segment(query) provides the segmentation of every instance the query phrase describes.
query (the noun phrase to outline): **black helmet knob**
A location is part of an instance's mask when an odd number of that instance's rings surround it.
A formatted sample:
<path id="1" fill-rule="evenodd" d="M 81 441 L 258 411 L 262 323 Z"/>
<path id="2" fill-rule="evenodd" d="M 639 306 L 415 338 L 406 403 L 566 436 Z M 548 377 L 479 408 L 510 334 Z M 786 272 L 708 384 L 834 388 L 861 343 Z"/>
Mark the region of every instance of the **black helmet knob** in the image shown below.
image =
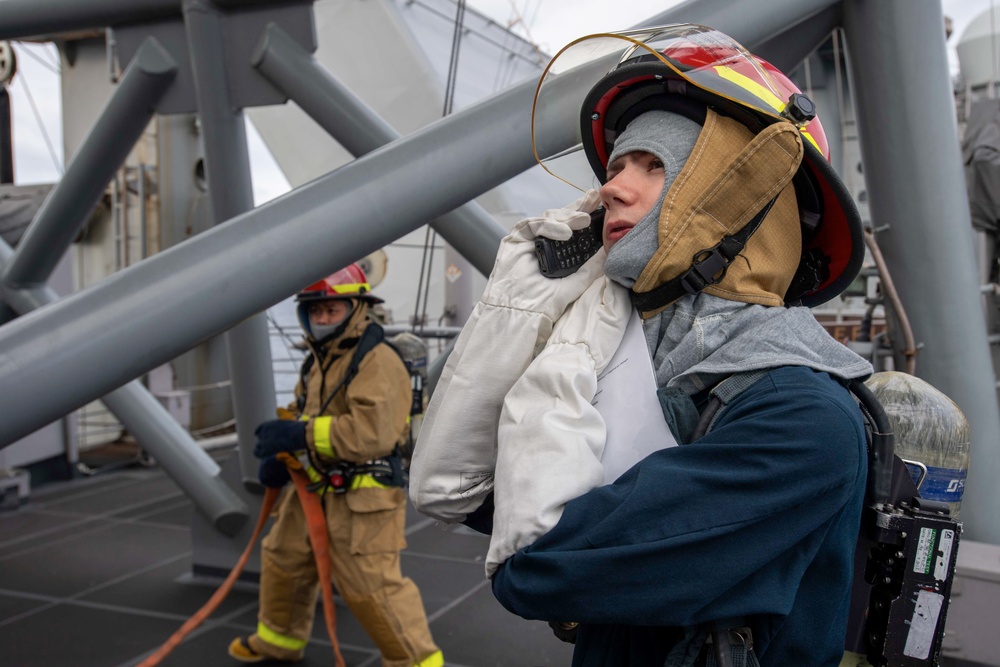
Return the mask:
<path id="1" fill-rule="evenodd" d="M 786 107 L 782 115 L 786 117 L 794 123 L 798 125 L 807 123 L 815 118 L 817 114 L 815 105 L 805 94 L 799 93 L 792 93 L 788 100 Z"/>

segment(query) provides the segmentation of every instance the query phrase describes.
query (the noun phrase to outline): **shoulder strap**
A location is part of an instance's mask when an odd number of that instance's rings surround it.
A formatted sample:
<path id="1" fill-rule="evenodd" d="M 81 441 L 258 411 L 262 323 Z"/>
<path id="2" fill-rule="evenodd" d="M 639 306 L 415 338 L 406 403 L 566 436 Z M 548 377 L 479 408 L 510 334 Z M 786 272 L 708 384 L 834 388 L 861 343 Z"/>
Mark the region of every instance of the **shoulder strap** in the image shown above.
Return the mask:
<path id="1" fill-rule="evenodd" d="M 882 405 L 864 382 L 855 378 L 847 383 L 848 388 L 858 401 L 868 427 L 870 441 L 869 462 L 869 471 L 867 483 L 867 496 L 877 505 L 888 503 L 892 494 L 895 442 L 891 424 Z"/>
<path id="2" fill-rule="evenodd" d="M 308 386 L 308 376 L 311 369 L 315 362 L 315 355 L 311 352 L 307 352 L 306 356 L 303 360 L 299 373 L 299 378 L 302 389 L 302 393 L 296 397 L 296 404 L 300 415 L 303 411 L 307 400 Z"/>
<path id="3" fill-rule="evenodd" d="M 376 323 L 370 323 L 363 332 L 355 348 L 349 367 L 349 374 L 353 377 L 357 372 L 362 359 L 369 352 L 380 343 L 384 341 L 384 331 L 381 326 Z"/>
<path id="4" fill-rule="evenodd" d="M 702 437 L 709 432 L 715 423 L 721 408 L 731 402 L 768 373 L 770 369 L 760 370 L 734 374 L 717 384 L 710 392 L 711 398 L 708 404 L 701 414 L 698 423 L 692 436 L 692 441 Z"/>
<path id="5" fill-rule="evenodd" d="M 380 343 L 384 341 L 384 330 L 377 323 L 370 323 L 363 332 L 355 346 L 353 355 L 345 375 L 337 385 L 329 394 L 317 414 L 322 415 L 338 392 L 349 384 L 357 374 L 361 362 L 365 355 L 373 349 Z"/>

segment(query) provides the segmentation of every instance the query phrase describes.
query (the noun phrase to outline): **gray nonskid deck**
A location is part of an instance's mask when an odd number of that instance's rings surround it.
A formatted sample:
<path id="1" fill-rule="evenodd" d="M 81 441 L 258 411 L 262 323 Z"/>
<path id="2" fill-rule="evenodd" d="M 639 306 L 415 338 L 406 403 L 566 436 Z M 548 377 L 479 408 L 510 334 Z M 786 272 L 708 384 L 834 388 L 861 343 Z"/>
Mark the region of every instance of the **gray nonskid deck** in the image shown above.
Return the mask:
<path id="1" fill-rule="evenodd" d="M 7 667 L 73 666 L 78 667 L 125 667 L 136 664 L 155 649 L 208 600 L 218 582 L 192 576 L 191 502 L 159 469 L 138 467 L 33 488 L 30 500 L 18 509 L 0 512 L 0 662 Z M 407 548 L 402 555 L 403 571 L 419 585 L 435 639 L 444 652 L 447 667 L 569 665 L 572 647 L 557 641 L 544 623 L 526 621 L 506 612 L 494 599 L 482 570 L 489 539 L 466 529 L 446 529 L 409 508 L 407 519 Z M 239 665 L 225 654 L 231 638 L 252 632 L 256 624 L 257 586 L 241 582 L 213 615 L 161 664 L 187 667 Z M 379 654 L 343 602 L 336 598 L 338 637 L 347 666 L 379 666 Z M 302 665 L 331 665 L 330 643 L 319 615 Z"/>

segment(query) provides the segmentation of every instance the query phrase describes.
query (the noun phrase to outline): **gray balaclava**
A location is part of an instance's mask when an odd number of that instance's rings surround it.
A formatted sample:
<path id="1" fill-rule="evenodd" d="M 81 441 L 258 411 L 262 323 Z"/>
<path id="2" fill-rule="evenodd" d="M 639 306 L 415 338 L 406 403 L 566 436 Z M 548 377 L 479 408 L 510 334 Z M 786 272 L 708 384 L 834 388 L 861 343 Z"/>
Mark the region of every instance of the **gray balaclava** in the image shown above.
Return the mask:
<path id="1" fill-rule="evenodd" d="M 663 189 L 657 202 L 649 212 L 620 240 L 609 251 L 605 271 L 608 277 L 627 288 L 631 288 L 658 248 L 658 223 L 663 202 L 668 191 L 685 164 L 693 149 L 702 129 L 700 124 L 684 116 L 672 112 L 653 110 L 642 114 L 629 123 L 616 140 L 608 164 L 621 156 L 632 152 L 643 151 L 654 155 L 664 163 L 665 179 Z"/>

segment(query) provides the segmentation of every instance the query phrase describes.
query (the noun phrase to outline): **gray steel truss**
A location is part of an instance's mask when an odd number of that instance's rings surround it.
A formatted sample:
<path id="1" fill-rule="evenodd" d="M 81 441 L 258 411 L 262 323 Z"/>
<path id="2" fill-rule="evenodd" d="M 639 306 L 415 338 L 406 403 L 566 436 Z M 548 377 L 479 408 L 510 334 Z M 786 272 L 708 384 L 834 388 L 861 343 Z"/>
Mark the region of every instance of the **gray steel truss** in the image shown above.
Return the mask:
<path id="1" fill-rule="evenodd" d="M 90 0 L 5 0 L 0 3 L 0 39 L 93 27 L 183 19 L 204 137 L 216 227 L 71 296 L 2 325 L 0 335 L 0 447 L 92 400 L 100 397 L 212 336 L 255 319 L 256 314 L 338 267 L 369 254 L 429 221 L 482 272 L 489 271 L 501 232 L 467 201 L 534 165 L 529 128 L 535 81 L 525 81 L 402 139 L 310 58 L 311 47 L 272 27 L 250 36 L 259 43 L 248 63 L 228 58 L 221 24 L 240 13 L 309 3 L 281 2 Z M 1000 415 L 974 271 L 975 261 L 949 89 L 940 5 L 899 0 L 690 0 L 643 23 L 696 22 L 714 26 L 787 67 L 807 54 L 840 24 L 847 34 L 874 223 L 889 230 L 879 238 L 924 346 L 920 374 L 955 400 L 973 423 L 973 462 L 963 515 L 969 538 L 1000 544 L 995 495 L 987 486 L 1000 467 Z M 251 211 L 242 111 L 225 92 L 237 69 L 241 82 L 249 69 L 298 103 L 360 158 L 278 199 Z M 251 325 L 229 337 L 241 442 L 246 451 L 247 432 L 274 405 L 260 330 Z M 554 153 L 575 143 L 576 105 L 569 103 L 550 116 L 543 153 Z M 41 273 L 13 257 L 15 274 L 37 278 Z M 89 185 L 63 186 L 68 195 L 90 195 Z M 940 314 L 946 310 L 962 326 L 948 327 Z M 67 227 L 45 222 L 64 237 Z M 249 477 L 248 457 L 244 457 L 243 477 Z"/>
<path id="2" fill-rule="evenodd" d="M 399 138 L 399 134 L 361 99 L 337 80 L 308 52 L 300 46 L 278 26 L 270 25 L 266 30 L 260 47 L 252 62 L 271 83 L 284 92 L 340 144 L 357 158 Z M 482 273 L 488 276 L 493 267 L 497 247 L 506 231 L 486 210 L 474 202 L 469 202 L 431 222 L 432 227 Z"/>
<path id="3" fill-rule="evenodd" d="M 234 107 L 230 95 L 222 10 L 207 0 L 183 0 L 183 12 L 199 116 L 202 122 L 206 172 L 214 219 L 217 224 L 252 209 L 254 205 L 245 124 L 242 110 Z M 239 449 L 240 467 L 245 485 L 256 486 L 258 464 L 252 454 L 255 426 L 277 415 L 272 361 L 265 315 L 259 313 L 250 315 L 227 331 L 226 342 Z"/>
<path id="4" fill-rule="evenodd" d="M 0 240 L 0 295 L 16 313 L 24 314 L 42 306 L 58 301 L 59 297 L 46 284 L 56 265 L 80 231 L 116 171 L 153 116 L 157 100 L 171 83 L 176 70 L 173 61 L 151 37 L 143 45 L 124 73 L 114 94 L 71 162 L 63 178 L 46 200 L 19 244 L 16 252 Z M 138 380 L 133 380 L 103 397 L 103 402 L 138 439 L 146 450 L 155 457 L 216 528 L 227 534 L 234 534 L 248 518 L 246 505 L 219 477 L 219 467 Z M 61 344 L 66 348 L 76 351 L 78 342 L 70 338 Z"/>

